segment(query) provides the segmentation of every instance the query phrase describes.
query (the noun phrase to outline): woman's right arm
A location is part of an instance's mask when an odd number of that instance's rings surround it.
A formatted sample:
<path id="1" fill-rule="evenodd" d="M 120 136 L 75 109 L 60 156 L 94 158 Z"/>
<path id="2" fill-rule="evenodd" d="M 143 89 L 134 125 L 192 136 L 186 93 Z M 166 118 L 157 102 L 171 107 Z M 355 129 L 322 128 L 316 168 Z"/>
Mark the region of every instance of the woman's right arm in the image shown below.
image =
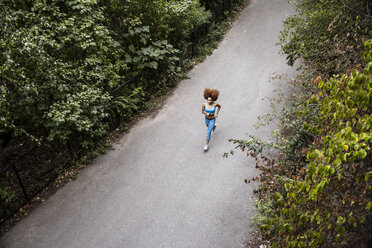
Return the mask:
<path id="1" fill-rule="evenodd" d="M 202 115 L 203 113 L 206 117 L 207 115 L 207 113 L 205 111 L 205 103 L 203 103 L 202 108 Z"/>

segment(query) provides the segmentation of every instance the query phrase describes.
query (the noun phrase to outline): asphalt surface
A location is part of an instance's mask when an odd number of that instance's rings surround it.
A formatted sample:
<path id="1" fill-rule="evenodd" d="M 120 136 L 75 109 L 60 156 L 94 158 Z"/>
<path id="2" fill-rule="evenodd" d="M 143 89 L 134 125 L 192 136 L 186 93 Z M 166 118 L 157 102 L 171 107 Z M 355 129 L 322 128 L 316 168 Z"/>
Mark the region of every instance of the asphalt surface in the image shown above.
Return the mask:
<path id="1" fill-rule="evenodd" d="M 255 185 L 245 185 L 244 179 L 257 175 L 253 162 L 240 152 L 225 160 L 222 155 L 234 146 L 228 142 L 228 138 L 246 138 L 246 132 L 268 140 L 273 126 L 257 130 L 254 126 L 258 116 L 270 111 L 269 103 L 261 100 L 266 96 L 271 96 L 278 84 L 268 82 L 274 73 L 294 74 L 294 69 L 287 66 L 284 58 L 278 54 L 279 48 L 275 46 L 279 32 L 282 28 L 282 20 L 293 11 L 285 0 L 258 0 L 251 2 L 242 12 L 215 52 L 189 73 L 190 79 L 182 81 L 157 115 L 143 120 L 136 124 L 131 131 L 117 142 L 112 150 L 96 159 L 94 163 L 80 173 L 77 179 L 64 187 L 3 236 L 0 242 L 0 248 L 17 247 L 21 248 L 36 247 L 50 248 L 69 247 L 139 247 L 201 247 L 242 247 L 244 242 L 250 239 L 250 217 L 254 212 L 252 191 Z M 223 107 L 217 120 L 218 128 L 212 136 L 209 152 L 204 152 L 203 148 L 207 131 L 201 111 L 203 100 L 202 94 L 205 87 L 218 88 L 221 93 L 218 101 Z"/>

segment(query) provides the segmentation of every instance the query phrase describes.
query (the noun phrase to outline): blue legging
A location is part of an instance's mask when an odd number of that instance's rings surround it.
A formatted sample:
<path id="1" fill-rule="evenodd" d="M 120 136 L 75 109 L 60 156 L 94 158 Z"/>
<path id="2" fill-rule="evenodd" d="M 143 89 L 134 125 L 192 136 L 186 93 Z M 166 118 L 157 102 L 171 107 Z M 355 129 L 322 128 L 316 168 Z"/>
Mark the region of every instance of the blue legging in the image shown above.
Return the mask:
<path id="1" fill-rule="evenodd" d="M 215 123 L 215 119 L 210 119 L 210 120 L 206 118 L 205 117 L 205 122 L 207 127 L 208 127 L 207 135 L 207 139 L 210 140 L 211 136 L 211 133 L 214 127 Z"/>

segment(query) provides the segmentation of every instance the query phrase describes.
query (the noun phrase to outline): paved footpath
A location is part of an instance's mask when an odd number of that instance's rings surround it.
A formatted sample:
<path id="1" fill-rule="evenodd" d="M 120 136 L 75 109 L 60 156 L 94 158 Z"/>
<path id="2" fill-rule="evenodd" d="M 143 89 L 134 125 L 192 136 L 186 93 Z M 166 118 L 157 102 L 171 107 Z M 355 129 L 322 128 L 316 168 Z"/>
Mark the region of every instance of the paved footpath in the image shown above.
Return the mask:
<path id="1" fill-rule="evenodd" d="M 233 147 L 227 140 L 231 138 L 244 138 L 248 132 L 263 138 L 270 137 L 270 127 L 258 130 L 253 127 L 257 117 L 270 110 L 268 102 L 261 101 L 263 97 L 272 95 L 277 84 L 268 82 L 273 73 L 294 73 L 294 69 L 286 66 L 284 57 L 278 54 L 278 34 L 282 27 L 282 20 L 293 11 L 286 0 L 253 0 L 242 12 L 215 52 L 189 73 L 190 79 L 183 80 L 157 115 L 140 121 L 122 138 L 114 145 L 114 149 L 96 159 L 92 165 L 80 172 L 76 180 L 68 184 L 35 210 L 26 218 L 9 231 L 0 241 L 0 248 L 28 248 L 32 247 L 43 248 L 104 248 L 108 247 L 131 248 L 161 247 L 178 248 L 186 247 L 195 248 L 243 247 L 243 243 L 250 238 L 250 217 L 254 212 L 252 192 L 254 185 L 246 185 L 243 180 L 257 174 L 253 162 L 239 152 L 225 160 L 222 155 Z M 223 107 L 217 120 L 218 127 L 212 138 L 209 152 L 203 152 L 206 130 L 201 110 L 203 101 L 202 94 L 205 87 L 218 88 L 221 93 L 219 101 Z"/>

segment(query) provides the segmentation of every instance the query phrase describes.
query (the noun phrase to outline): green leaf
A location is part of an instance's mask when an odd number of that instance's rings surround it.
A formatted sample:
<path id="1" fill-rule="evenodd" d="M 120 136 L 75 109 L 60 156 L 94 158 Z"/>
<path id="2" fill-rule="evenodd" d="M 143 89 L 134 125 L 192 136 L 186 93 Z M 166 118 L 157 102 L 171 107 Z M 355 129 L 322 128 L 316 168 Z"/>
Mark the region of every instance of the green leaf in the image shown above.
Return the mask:
<path id="1" fill-rule="evenodd" d="M 372 175 L 372 171 L 370 171 L 366 173 L 365 176 L 365 181 L 368 181 L 371 175 Z"/>
<path id="2" fill-rule="evenodd" d="M 130 44 L 132 45 L 128 45 L 130 46 L 128 47 L 131 52 L 134 53 L 136 52 L 136 50 L 133 44 Z"/>
<path id="3" fill-rule="evenodd" d="M 367 154 L 367 152 L 363 149 L 361 149 L 358 153 L 358 157 L 361 159 L 365 158 Z"/>

